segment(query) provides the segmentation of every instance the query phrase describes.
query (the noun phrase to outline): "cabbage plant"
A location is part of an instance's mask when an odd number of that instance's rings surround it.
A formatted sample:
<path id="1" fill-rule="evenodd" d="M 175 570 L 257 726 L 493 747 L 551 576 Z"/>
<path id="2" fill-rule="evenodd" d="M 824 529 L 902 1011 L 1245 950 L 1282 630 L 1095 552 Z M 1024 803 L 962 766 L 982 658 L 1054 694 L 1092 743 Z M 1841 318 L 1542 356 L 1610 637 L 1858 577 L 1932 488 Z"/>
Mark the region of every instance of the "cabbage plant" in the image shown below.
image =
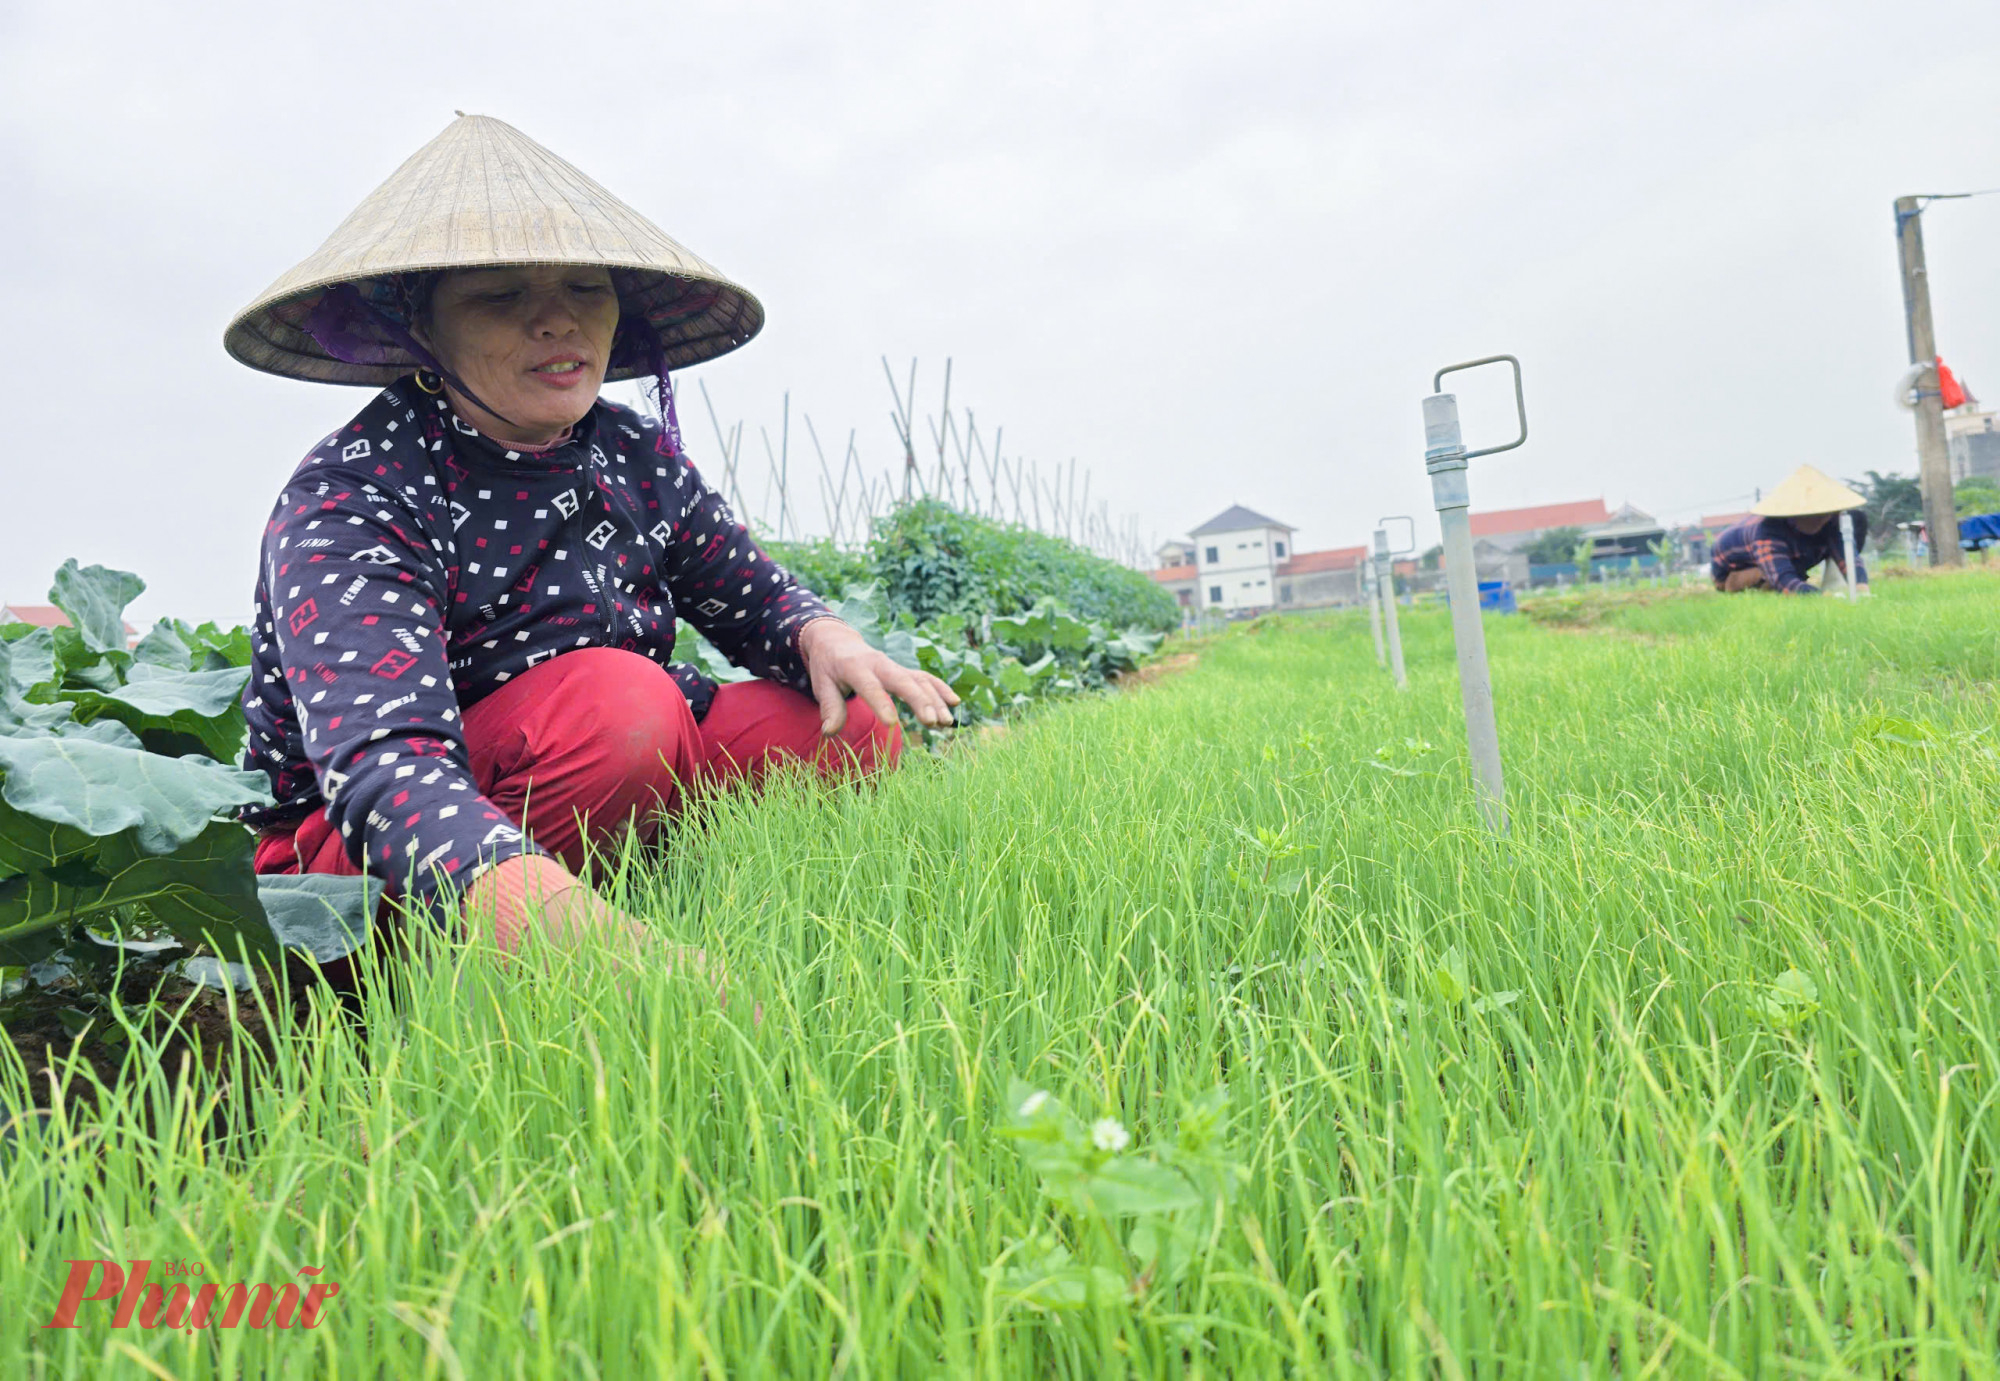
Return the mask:
<path id="1" fill-rule="evenodd" d="M 256 878 L 253 869 L 253 833 L 235 818 L 246 807 L 271 803 L 264 776 L 239 767 L 246 732 L 240 699 L 249 673 L 250 643 L 244 630 L 163 620 L 135 643 L 127 632 L 123 611 L 145 588 L 137 575 L 71 561 L 58 572 L 49 597 L 70 620 L 68 627 L 0 626 L 0 966 L 19 968 L 47 960 L 70 944 L 134 942 L 133 950 L 157 950 L 162 935 L 188 949 L 206 944 L 227 955 L 242 948 L 273 962 L 288 945 L 324 961 L 359 945 L 379 889 L 353 879 Z"/>

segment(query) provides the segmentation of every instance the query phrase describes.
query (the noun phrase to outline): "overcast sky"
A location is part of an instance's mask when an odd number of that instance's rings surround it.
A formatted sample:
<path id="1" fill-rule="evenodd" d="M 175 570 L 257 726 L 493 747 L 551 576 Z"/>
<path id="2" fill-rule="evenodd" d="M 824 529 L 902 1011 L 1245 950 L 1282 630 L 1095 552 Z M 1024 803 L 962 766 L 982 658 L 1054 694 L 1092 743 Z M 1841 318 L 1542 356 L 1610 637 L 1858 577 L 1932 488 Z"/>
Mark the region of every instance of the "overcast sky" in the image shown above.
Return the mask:
<path id="1" fill-rule="evenodd" d="M 39 601 L 65 556 L 133 569 L 151 583 L 142 614 L 246 618 L 262 521 L 295 462 L 369 395 L 256 374 L 223 354 L 224 323 L 461 109 L 503 118 L 575 163 L 761 296 L 769 325 L 750 346 L 685 376 L 683 413 L 698 464 L 716 453 L 693 379 L 705 378 L 724 420 L 775 427 L 784 390 L 835 447 L 853 426 L 874 469 L 895 457 L 880 357 L 921 360 L 919 410 L 936 412 L 944 358 L 954 358 L 954 394 L 1016 454 L 1089 466 L 1097 493 L 1165 539 L 1240 501 L 1298 527 L 1301 549 L 1359 543 L 1384 513 L 1415 513 L 1432 541 L 1419 405 L 1437 365 L 1504 350 L 1523 358 L 1533 437 L 1524 449 L 1474 465 L 1475 509 L 1600 496 L 1674 518 L 1733 507 L 1804 460 L 1838 475 L 1914 468 L 1912 425 L 1890 400 L 1906 356 L 1889 204 L 1898 194 L 2000 187 L 2000 5 L 1985 3 L 1378 4 L 1374 3 L 700 4 L 146 4 L 0 0 L 0 246 L 6 267 L 0 374 L 14 419 L 0 506 L 0 600 Z M 1938 205 L 1925 217 L 1941 349 L 1976 391 L 2000 403 L 2000 196 Z M 1493 399 L 1464 384 L 1472 443 L 1507 426 Z"/>

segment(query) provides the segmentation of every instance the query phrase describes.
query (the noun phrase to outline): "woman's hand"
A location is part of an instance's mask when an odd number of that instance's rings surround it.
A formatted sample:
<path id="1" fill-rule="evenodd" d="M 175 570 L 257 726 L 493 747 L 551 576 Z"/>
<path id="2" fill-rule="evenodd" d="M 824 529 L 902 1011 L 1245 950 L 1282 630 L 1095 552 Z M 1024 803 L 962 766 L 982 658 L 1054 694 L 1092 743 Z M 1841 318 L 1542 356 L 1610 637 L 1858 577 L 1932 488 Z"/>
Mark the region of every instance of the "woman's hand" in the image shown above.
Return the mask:
<path id="1" fill-rule="evenodd" d="M 520 952 L 526 942 L 538 940 L 558 948 L 606 941 L 614 964 L 631 971 L 659 966 L 712 984 L 719 1003 L 727 1007 L 727 976 L 719 957 L 711 959 L 703 948 L 667 944 L 635 917 L 612 906 L 551 857 L 523 853 L 484 871 L 475 879 L 465 898 L 468 917 L 477 923 L 490 917 L 498 946 L 509 955 Z M 761 1022 L 761 1003 L 754 1003 L 753 1022 Z"/>
<path id="2" fill-rule="evenodd" d="M 846 694 L 858 694 L 886 726 L 896 723 L 898 717 L 890 696 L 907 703 L 920 724 L 933 728 L 948 727 L 953 721 L 950 707 L 959 704 L 959 698 L 945 682 L 927 673 L 903 667 L 872 647 L 850 625 L 831 617 L 816 619 L 799 631 L 799 646 L 822 717 L 821 733 L 828 738 L 840 732 L 847 720 Z"/>

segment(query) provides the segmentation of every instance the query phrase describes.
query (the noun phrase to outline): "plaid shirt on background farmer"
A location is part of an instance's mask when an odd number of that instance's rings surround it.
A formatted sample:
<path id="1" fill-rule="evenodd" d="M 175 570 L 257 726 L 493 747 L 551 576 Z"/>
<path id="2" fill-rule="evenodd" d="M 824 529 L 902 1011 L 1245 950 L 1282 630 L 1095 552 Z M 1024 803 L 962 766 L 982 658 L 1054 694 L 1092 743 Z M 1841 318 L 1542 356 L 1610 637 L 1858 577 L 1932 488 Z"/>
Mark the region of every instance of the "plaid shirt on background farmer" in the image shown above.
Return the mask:
<path id="1" fill-rule="evenodd" d="M 1726 529 L 1715 541 L 1710 571 L 1717 587 L 1721 588 L 1732 573 L 1752 568 L 1760 569 L 1769 587 L 1783 593 L 1817 594 L 1820 590 L 1807 581 L 1803 573 L 1828 560 L 1847 575 L 1838 517 L 1829 520 L 1817 533 L 1804 533 L 1787 518 L 1753 516 Z M 1868 576 L 1860 557 L 1867 533 L 1866 512 L 1858 510 L 1852 512 L 1858 584 L 1867 584 Z"/>

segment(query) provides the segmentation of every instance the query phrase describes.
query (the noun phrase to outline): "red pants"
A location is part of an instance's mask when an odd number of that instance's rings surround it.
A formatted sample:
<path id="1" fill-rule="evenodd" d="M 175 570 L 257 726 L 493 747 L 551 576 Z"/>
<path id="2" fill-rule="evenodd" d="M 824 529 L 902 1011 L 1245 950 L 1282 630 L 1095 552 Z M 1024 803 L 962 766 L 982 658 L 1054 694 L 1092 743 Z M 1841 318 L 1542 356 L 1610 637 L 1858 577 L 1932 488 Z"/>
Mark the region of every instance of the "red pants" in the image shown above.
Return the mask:
<path id="1" fill-rule="evenodd" d="M 463 726 L 475 781 L 482 793 L 574 873 L 582 869 L 587 851 L 618 844 L 629 824 L 650 841 L 662 817 L 676 814 L 687 792 L 762 778 L 773 766 L 804 760 L 826 777 L 871 774 L 895 763 L 901 752 L 900 726 L 882 723 L 862 700 L 850 698 L 845 729 L 830 740 L 821 736 L 819 707 L 811 697 L 763 679 L 720 686 L 706 718 L 698 725 L 678 686 L 658 664 L 636 653 L 593 647 L 569 652 L 528 670 L 465 712 Z M 318 811 L 289 831 L 267 831 L 257 845 L 256 872 L 358 874 L 333 824 Z"/>

